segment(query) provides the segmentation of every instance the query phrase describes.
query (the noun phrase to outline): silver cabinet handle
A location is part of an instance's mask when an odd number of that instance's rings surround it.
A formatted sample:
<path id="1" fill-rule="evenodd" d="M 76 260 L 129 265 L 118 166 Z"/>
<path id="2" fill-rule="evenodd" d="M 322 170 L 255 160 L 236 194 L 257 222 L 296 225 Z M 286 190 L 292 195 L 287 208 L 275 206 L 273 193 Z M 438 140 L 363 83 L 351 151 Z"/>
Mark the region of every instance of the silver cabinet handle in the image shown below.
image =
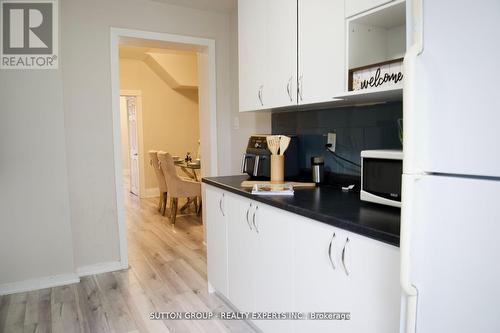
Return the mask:
<path id="1" fill-rule="evenodd" d="M 252 230 L 252 226 L 249 220 L 249 212 L 252 206 L 252 203 L 250 203 L 248 208 L 246 212 L 246 220 L 248 225 L 250 229 L 251 230 Z"/>
<path id="2" fill-rule="evenodd" d="M 261 106 L 263 106 L 263 86 L 262 84 L 259 88 L 258 92 L 258 96 Z"/>
<path id="3" fill-rule="evenodd" d="M 288 81 L 287 86 L 287 93 L 291 102 L 293 102 L 292 94 L 291 93 L 292 84 L 293 74 Z"/>
<path id="4" fill-rule="evenodd" d="M 253 225 L 256 232 L 259 233 L 259 230 L 256 223 L 256 218 L 255 218 L 257 210 L 258 210 L 258 206 L 256 206 L 254 211 L 253 214 L 252 221 L 253 219 Z"/>
<path id="5" fill-rule="evenodd" d="M 297 89 L 300 100 L 303 101 L 303 96 L 302 89 L 303 91 L 303 86 L 302 79 L 303 81 L 303 77 L 302 73 L 299 77 L 298 82 L 298 89 Z"/>
<path id="6" fill-rule="evenodd" d="M 349 272 L 346 266 L 345 259 L 346 248 L 348 243 L 349 243 L 349 239 L 347 236 L 342 252 L 342 262 L 344 270 L 346 275 L 349 275 Z"/>
<path id="7" fill-rule="evenodd" d="M 219 207 L 222 215 L 225 216 L 225 214 L 222 207 L 222 202 L 224 197 L 224 193 L 222 193 L 222 196 L 219 201 Z"/>
<path id="8" fill-rule="evenodd" d="M 336 268 L 333 261 L 332 256 L 331 254 L 332 250 L 333 241 L 336 235 L 335 232 L 334 232 L 331 238 L 331 240 L 329 244 L 328 250 L 328 254 L 331 265 L 334 271 Z"/>

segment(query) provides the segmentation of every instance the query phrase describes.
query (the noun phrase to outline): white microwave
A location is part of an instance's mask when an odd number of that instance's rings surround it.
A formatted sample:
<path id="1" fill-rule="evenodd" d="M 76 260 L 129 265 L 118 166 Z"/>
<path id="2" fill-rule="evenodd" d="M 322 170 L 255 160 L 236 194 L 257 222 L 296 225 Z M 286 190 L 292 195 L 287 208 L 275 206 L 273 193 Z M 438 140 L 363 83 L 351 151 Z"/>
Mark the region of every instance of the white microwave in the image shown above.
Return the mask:
<path id="1" fill-rule="evenodd" d="M 403 152 L 400 150 L 366 150 L 361 152 L 361 187 L 360 196 L 361 200 L 381 204 L 397 207 L 401 207 L 402 168 L 403 158 Z"/>

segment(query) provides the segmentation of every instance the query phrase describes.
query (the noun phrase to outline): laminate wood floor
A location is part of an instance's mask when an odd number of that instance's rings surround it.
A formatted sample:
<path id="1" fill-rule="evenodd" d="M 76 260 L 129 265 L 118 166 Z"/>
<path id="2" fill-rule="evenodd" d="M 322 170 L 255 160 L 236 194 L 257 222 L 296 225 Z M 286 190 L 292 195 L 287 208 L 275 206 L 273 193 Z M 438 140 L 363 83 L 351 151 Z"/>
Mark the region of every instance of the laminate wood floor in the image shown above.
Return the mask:
<path id="1" fill-rule="evenodd" d="M 207 292 L 206 250 L 203 244 L 203 227 L 199 218 L 192 214 L 180 214 L 177 219 L 175 229 L 171 225 L 169 219 L 158 214 L 156 199 L 140 199 L 127 193 L 126 198 L 126 217 L 128 229 L 129 262 L 131 267 L 127 270 L 84 277 L 80 283 L 66 286 L 44 289 L 30 292 L 0 296 L 0 332 L 16 333 L 21 332 L 37 333 L 42 332 L 203 332 L 253 332 L 252 328 L 242 321 L 200 320 L 148 320 L 151 311 L 231 311 L 217 296 Z"/>

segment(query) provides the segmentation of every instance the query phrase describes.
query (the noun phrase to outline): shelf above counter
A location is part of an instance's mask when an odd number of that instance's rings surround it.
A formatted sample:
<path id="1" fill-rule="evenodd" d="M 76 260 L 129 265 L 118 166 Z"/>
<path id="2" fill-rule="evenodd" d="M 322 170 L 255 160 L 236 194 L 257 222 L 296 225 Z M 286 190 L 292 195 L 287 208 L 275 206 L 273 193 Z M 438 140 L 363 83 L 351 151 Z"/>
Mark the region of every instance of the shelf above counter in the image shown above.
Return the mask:
<path id="1" fill-rule="evenodd" d="M 398 85 L 392 87 L 376 88 L 351 91 L 344 92 L 338 95 L 333 97 L 334 102 L 344 104 L 366 104 L 388 102 L 398 101 L 402 101 L 403 97 L 403 85 Z"/>

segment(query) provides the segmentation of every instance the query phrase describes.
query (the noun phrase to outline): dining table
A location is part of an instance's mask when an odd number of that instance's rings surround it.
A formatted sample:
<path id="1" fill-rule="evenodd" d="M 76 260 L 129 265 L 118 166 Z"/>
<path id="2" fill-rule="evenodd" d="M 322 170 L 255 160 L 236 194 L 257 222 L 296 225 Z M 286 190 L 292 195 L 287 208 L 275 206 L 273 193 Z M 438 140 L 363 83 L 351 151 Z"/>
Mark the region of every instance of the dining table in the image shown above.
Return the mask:
<path id="1" fill-rule="evenodd" d="M 200 181 L 197 174 L 196 170 L 200 170 L 201 168 L 201 163 L 199 162 L 187 162 L 184 160 L 176 160 L 178 161 L 174 161 L 174 164 L 181 169 L 184 174 L 196 181 Z"/>

